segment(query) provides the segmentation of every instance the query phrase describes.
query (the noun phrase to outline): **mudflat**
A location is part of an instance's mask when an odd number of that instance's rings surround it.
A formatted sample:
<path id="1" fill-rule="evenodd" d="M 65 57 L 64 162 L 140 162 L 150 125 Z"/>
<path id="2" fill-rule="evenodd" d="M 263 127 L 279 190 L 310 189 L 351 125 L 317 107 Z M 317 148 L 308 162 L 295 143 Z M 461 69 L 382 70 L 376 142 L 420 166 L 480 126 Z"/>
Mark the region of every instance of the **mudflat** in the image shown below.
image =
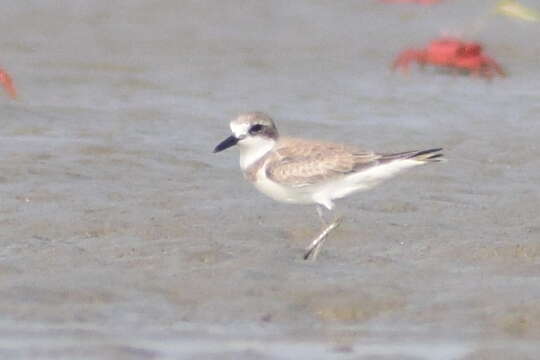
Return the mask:
<path id="1" fill-rule="evenodd" d="M 540 326 L 540 224 L 539 73 L 540 28 L 494 16 L 477 18 L 489 9 L 491 2 L 444 2 L 434 7 L 399 6 L 370 1 L 267 3 L 175 1 L 85 2 L 45 1 L 19 2 L 3 9 L 0 65 L 12 74 L 21 98 L 0 97 L 0 357 L 27 359 L 151 359 L 174 358 L 221 359 L 481 359 L 536 358 Z M 238 113 L 253 110 L 269 112 L 283 134 L 348 143 L 386 153 L 443 146 L 449 162 L 416 168 L 370 192 L 356 194 L 336 204 L 344 224 L 329 237 L 316 263 L 302 261 L 303 249 L 320 228 L 314 207 L 279 204 L 263 196 L 242 179 L 235 150 L 213 155 L 212 148 L 229 133 L 228 121 Z M 510 77 L 490 81 L 414 67 L 408 76 L 391 73 L 389 66 L 401 49 L 424 44 L 447 29 L 483 42 L 486 51 L 506 68 Z"/>

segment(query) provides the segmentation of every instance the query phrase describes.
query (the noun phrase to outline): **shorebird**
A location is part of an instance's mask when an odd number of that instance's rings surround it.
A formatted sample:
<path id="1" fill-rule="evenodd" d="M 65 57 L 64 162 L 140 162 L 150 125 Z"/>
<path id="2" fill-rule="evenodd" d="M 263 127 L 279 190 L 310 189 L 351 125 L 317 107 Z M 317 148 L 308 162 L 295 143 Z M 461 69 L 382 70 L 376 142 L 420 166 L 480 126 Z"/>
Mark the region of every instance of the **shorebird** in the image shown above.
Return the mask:
<path id="1" fill-rule="evenodd" d="M 214 153 L 222 151 L 237 144 L 240 151 L 240 166 L 245 178 L 261 192 L 273 199 L 281 202 L 299 204 L 315 204 L 323 228 L 306 249 L 304 259 L 316 259 L 321 246 L 329 233 L 341 223 L 342 217 L 337 217 L 329 223 L 324 216 L 323 207 L 330 211 L 334 208 L 334 200 L 342 198 L 359 191 L 369 190 L 383 181 L 394 176 L 403 170 L 430 162 L 443 161 L 442 148 L 394 153 L 378 153 L 370 151 L 364 151 L 352 146 L 290 137 L 281 137 L 271 117 L 259 111 L 241 114 L 229 123 L 233 134 L 214 147 Z"/>

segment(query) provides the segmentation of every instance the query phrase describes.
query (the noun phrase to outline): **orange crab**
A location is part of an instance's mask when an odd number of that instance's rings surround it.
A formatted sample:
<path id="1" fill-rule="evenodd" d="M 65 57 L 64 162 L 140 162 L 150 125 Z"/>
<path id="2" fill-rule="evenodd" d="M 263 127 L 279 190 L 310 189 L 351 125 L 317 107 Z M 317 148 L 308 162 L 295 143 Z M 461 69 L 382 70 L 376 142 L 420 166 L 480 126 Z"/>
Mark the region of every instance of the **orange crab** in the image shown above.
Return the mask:
<path id="1" fill-rule="evenodd" d="M 13 82 L 9 74 L 4 70 L 0 68 L 0 83 L 4 88 L 11 98 L 15 99 L 17 95 Z"/>
<path id="2" fill-rule="evenodd" d="M 448 37 L 444 37 L 431 41 L 425 49 L 408 49 L 399 54 L 393 65 L 394 70 L 399 69 L 403 71 L 408 71 L 411 63 L 415 62 L 422 66 L 427 65 L 431 65 L 459 70 L 475 75 L 487 78 L 491 78 L 497 75 L 505 76 L 505 73 L 501 66 L 491 58 L 483 54 L 483 49 L 481 44 L 476 42 L 466 42 L 456 38 Z"/>

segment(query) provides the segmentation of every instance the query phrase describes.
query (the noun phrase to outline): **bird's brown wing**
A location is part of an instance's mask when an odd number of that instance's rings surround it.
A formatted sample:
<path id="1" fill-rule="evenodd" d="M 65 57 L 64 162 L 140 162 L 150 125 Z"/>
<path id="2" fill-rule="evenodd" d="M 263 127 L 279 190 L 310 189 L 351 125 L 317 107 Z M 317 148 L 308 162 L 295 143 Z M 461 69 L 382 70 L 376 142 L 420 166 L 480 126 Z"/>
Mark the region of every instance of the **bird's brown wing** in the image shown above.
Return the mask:
<path id="1" fill-rule="evenodd" d="M 267 163 L 266 170 L 267 176 L 274 181 L 283 184 L 295 187 L 307 186 L 316 183 L 328 181 L 376 164 L 382 155 L 371 152 L 364 152 L 344 145 L 328 143 L 322 143 L 297 139 L 291 139 L 276 149 L 273 158 Z"/>

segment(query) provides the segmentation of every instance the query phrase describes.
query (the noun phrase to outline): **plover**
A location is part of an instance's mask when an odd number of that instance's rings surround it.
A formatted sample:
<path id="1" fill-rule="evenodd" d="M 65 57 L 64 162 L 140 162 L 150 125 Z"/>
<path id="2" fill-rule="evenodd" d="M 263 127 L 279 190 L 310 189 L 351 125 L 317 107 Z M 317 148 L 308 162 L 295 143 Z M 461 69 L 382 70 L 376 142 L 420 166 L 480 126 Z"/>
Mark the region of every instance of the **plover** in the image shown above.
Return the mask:
<path id="1" fill-rule="evenodd" d="M 361 150 L 353 146 L 289 137 L 281 137 L 271 117 L 261 111 L 241 114 L 229 123 L 233 134 L 217 145 L 214 150 L 214 154 L 237 144 L 240 148 L 240 166 L 245 178 L 249 181 L 260 191 L 271 198 L 281 202 L 299 204 L 315 204 L 323 227 L 318 236 L 308 245 L 303 259 L 316 258 L 323 242 L 331 231 L 341 223 L 341 217 L 336 217 L 331 223 L 324 220 L 323 207 L 331 211 L 334 207 L 334 200 L 342 198 L 356 192 L 368 190 L 405 169 L 430 162 L 442 161 L 441 148 L 395 153 L 379 153 Z"/>

